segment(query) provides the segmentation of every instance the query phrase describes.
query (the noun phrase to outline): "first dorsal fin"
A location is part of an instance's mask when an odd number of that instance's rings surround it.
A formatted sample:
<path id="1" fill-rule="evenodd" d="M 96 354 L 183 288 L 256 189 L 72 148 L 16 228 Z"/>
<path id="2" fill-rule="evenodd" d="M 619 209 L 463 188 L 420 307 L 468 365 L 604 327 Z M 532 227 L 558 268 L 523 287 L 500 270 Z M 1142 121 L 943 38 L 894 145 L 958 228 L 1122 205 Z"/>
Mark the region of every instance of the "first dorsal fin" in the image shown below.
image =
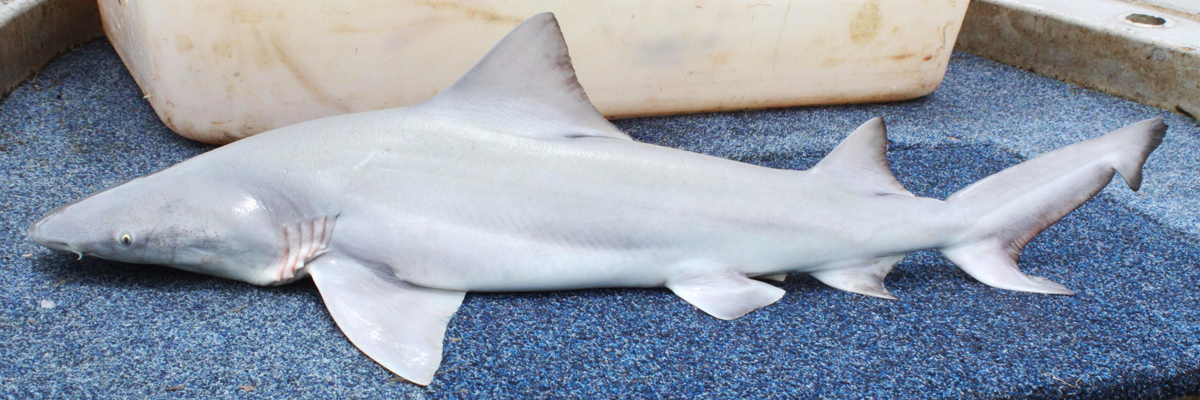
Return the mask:
<path id="1" fill-rule="evenodd" d="M 886 156 L 887 139 L 886 134 L 886 127 L 882 119 L 877 117 L 866 122 L 853 132 L 811 170 L 831 175 L 850 184 L 877 194 L 913 195 L 904 188 L 891 172 Z"/>
<path id="2" fill-rule="evenodd" d="M 605 119 L 588 99 L 575 74 L 566 44 L 555 16 L 551 13 L 542 13 L 528 19 L 515 28 L 469 71 L 448 89 L 423 104 L 422 108 L 455 116 L 500 132 L 545 139 L 560 139 L 593 136 L 631 139 Z"/>

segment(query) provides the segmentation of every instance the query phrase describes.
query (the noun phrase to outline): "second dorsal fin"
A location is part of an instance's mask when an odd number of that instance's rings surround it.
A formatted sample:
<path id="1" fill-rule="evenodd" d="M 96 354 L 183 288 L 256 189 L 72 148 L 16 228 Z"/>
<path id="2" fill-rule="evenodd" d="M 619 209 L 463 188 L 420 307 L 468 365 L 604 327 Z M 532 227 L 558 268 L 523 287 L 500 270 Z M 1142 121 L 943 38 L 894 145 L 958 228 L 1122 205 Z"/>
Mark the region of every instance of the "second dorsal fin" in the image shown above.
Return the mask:
<path id="1" fill-rule="evenodd" d="M 588 99 L 576 76 L 558 22 L 552 13 L 542 13 L 528 19 L 515 28 L 469 71 L 449 88 L 422 105 L 424 109 L 454 116 L 499 132 L 545 139 L 562 139 L 595 136 L 625 139 L 631 139 L 605 119 Z"/>
<path id="2" fill-rule="evenodd" d="M 851 185 L 881 195 L 885 194 L 914 196 L 904 188 L 892 173 L 886 157 L 887 138 L 885 125 L 882 119 L 877 117 L 866 122 L 854 131 L 811 170 L 830 175 Z"/>

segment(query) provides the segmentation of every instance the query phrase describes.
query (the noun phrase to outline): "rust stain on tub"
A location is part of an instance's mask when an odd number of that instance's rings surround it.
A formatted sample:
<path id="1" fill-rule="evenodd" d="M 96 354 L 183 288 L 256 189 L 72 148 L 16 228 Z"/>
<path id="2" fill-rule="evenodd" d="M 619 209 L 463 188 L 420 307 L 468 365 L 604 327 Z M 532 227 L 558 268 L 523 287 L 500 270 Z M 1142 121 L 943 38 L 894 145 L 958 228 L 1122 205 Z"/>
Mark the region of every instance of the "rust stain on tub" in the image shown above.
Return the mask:
<path id="1" fill-rule="evenodd" d="M 177 49 L 181 52 L 186 52 L 192 50 L 194 46 L 192 42 L 188 36 L 182 35 L 176 35 L 176 45 Z"/>
<path id="2" fill-rule="evenodd" d="M 378 34 L 391 29 L 389 28 L 371 26 L 365 27 L 353 25 L 341 22 L 339 22 L 328 32 L 340 34 L 355 33 L 369 33 Z M 421 22 L 417 22 L 416 24 Z"/>
<path id="3" fill-rule="evenodd" d="M 230 20 L 234 23 L 258 23 L 264 21 L 264 16 L 260 11 L 256 10 L 239 7 L 236 7 L 230 10 Z"/>
<path id="4" fill-rule="evenodd" d="M 845 63 L 847 60 L 840 58 L 830 58 L 825 60 L 822 64 L 823 67 L 835 67 Z"/>
<path id="5" fill-rule="evenodd" d="M 503 15 L 489 10 L 471 7 L 452 1 L 418 0 L 414 4 L 431 8 L 437 10 L 443 10 L 456 11 L 465 14 L 468 18 L 480 19 L 489 23 L 498 23 L 516 25 L 521 23 L 524 19 L 518 17 Z"/>
<path id="6" fill-rule="evenodd" d="M 852 41 L 857 44 L 864 44 L 873 40 L 879 35 L 879 31 L 881 16 L 879 5 L 879 0 L 869 0 L 856 15 L 850 24 L 849 29 L 850 36 Z"/>
<path id="7" fill-rule="evenodd" d="M 293 59 L 281 44 L 276 34 L 269 37 L 269 43 L 272 47 L 276 57 L 286 68 L 301 86 L 307 90 L 317 102 L 322 103 L 346 113 L 351 111 L 347 106 L 337 101 L 308 74 L 299 64 L 297 60 Z"/>
<path id="8" fill-rule="evenodd" d="M 728 64 L 732 60 L 734 56 L 732 52 L 721 52 L 711 56 L 711 60 L 714 64 L 718 66 L 722 66 Z"/>

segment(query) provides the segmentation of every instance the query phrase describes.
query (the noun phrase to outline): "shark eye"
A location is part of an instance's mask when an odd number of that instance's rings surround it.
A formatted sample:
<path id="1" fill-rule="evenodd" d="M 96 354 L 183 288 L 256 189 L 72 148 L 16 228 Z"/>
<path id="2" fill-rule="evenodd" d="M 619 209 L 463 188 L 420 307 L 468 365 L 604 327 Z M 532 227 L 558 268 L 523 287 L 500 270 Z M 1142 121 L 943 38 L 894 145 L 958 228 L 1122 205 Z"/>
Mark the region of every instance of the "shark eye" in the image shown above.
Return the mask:
<path id="1" fill-rule="evenodd" d="M 119 237 L 119 241 L 124 245 L 127 246 L 131 245 L 133 241 L 133 237 L 131 233 L 125 232 L 126 233 L 122 233 Z"/>

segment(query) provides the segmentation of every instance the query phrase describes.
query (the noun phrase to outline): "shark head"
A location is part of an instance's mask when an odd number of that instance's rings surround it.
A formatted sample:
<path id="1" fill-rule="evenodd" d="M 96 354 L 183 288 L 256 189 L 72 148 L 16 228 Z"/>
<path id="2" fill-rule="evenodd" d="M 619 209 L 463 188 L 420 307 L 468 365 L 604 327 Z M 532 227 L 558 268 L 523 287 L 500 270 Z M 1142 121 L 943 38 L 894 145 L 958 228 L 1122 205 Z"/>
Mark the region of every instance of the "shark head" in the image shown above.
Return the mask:
<path id="1" fill-rule="evenodd" d="M 133 180 L 53 210 L 29 227 L 29 235 L 37 244 L 53 249 L 122 262 L 159 265 L 257 284 L 272 284 L 267 271 L 279 262 L 286 250 L 280 229 L 272 222 L 269 211 L 254 197 L 233 185 L 205 184 L 203 174 L 182 175 L 170 170 Z"/>

